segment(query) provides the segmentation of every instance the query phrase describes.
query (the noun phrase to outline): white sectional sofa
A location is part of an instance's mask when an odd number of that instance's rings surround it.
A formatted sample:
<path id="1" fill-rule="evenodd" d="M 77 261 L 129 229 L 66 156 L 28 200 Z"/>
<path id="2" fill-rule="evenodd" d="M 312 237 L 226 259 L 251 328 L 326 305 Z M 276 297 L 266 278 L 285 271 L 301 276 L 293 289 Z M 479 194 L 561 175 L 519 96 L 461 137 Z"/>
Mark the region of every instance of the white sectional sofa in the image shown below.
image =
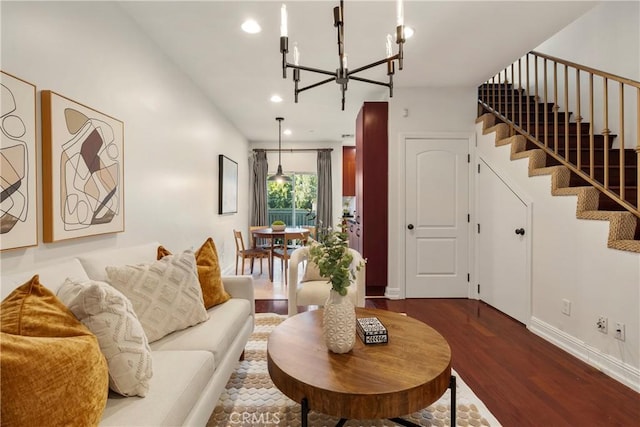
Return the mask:
<path id="1" fill-rule="evenodd" d="M 223 277 L 224 288 L 233 297 L 228 301 L 207 310 L 208 320 L 186 329 L 174 332 L 149 345 L 152 352 L 153 375 L 149 383 L 149 389 L 145 397 L 126 397 L 110 392 L 100 425 L 107 426 L 205 426 L 228 380 L 235 369 L 254 326 L 255 307 L 252 280 L 250 276 Z M 55 294 L 67 278 L 79 281 L 94 280 L 107 281 L 105 266 L 130 265 L 153 262 L 159 244 L 154 242 L 127 248 L 106 250 L 87 254 L 38 269 L 1 277 L 0 296 L 4 298 L 36 274 L 40 275 L 40 282 Z M 2 395 L 2 399 L 11 397 Z"/>

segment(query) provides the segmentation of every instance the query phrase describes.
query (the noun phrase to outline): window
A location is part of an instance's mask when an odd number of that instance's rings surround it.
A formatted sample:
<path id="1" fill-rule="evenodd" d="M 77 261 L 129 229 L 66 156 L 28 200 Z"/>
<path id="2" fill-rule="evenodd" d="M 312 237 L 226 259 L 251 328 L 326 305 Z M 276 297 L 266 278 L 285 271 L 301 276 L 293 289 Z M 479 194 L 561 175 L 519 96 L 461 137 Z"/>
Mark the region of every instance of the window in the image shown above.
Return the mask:
<path id="1" fill-rule="evenodd" d="M 317 175 L 313 174 L 308 174 L 300 173 L 298 174 L 289 174 L 292 180 L 289 182 L 280 183 L 273 181 L 267 181 L 268 216 L 268 225 L 277 220 L 282 220 L 289 226 L 315 225 L 317 192 Z"/>

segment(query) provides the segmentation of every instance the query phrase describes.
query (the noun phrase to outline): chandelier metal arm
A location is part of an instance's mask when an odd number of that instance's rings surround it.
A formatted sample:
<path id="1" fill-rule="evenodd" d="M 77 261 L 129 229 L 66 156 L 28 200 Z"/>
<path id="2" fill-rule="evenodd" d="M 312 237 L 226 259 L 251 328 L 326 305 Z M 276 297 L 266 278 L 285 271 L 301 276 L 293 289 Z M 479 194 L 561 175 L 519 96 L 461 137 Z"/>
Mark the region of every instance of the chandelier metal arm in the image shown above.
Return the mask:
<path id="1" fill-rule="evenodd" d="M 301 88 L 297 90 L 297 93 L 302 92 L 306 90 L 314 88 L 327 83 L 335 81 L 335 73 L 334 73 L 332 78 L 323 80 L 308 86 Z"/>
<path id="2" fill-rule="evenodd" d="M 396 54 L 396 55 L 386 58 L 380 60 L 361 67 L 352 70 L 348 70 L 348 74 L 351 79 L 352 74 L 355 74 L 360 72 L 380 65 L 391 62 L 397 59 L 399 59 L 399 54 Z"/>
<path id="3" fill-rule="evenodd" d="M 303 66 L 301 65 L 295 65 L 287 62 L 286 65 L 287 68 L 297 69 L 300 70 L 313 72 L 321 74 L 330 75 L 335 77 L 336 73 L 335 71 L 328 71 L 316 68 Z"/>
<path id="4" fill-rule="evenodd" d="M 376 81 L 364 78 L 354 76 L 350 76 L 350 79 L 363 82 L 382 86 L 389 87 L 389 88 L 392 86 L 391 83 Z"/>

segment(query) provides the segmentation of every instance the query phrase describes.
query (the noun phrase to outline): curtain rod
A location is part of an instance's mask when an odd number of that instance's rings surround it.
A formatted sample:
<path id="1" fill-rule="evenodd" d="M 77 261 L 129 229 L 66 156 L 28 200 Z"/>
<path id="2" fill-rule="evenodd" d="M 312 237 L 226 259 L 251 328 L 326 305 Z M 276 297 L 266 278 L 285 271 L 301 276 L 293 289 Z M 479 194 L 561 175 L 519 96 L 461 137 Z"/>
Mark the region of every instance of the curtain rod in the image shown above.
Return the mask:
<path id="1" fill-rule="evenodd" d="M 289 153 L 297 152 L 317 152 L 326 151 L 330 152 L 334 150 L 332 148 L 304 149 L 295 149 L 291 148 L 289 149 L 283 149 L 279 151 L 284 152 L 291 152 Z M 254 152 L 277 152 L 280 150 L 276 149 L 253 149 Z"/>

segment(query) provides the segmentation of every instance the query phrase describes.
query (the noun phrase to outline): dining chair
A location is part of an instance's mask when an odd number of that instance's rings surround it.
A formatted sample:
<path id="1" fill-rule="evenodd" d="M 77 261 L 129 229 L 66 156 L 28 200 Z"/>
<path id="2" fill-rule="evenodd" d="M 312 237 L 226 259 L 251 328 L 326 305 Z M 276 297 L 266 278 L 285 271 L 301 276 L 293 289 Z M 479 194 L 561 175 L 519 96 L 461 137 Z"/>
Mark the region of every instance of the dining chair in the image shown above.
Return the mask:
<path id="1" fill-rule="evenodd" d="M 316 226 L 310 226 L 306 225 L 301 227 L 309 230 L 309 237 L 313 239 L 313 240 L 317 240 Z"/>
<path id="2" fill-rule="evenodd" d="M 270 228 L 267 226 L 261 226 L 251 225 L 253 226 L 249 226 L 250 236 L 250 241 L 251 247 L 256 248 L 261 248 L 266 250 L 270 250 L 271 248 L 271 244 L 266 240 L 268 239 L 256 239 L 253 234 L 253 231 L 259 229 Z"/>
<path id="3" fill-rule="evenodd" d="M 273 250 L 273 258 L 281 258 L 281 271 L 285 282 L 285 286 L 289 285 L 288 284 L 288 262 L 290 257 L 293 252 L 301 246 L 297 245 L 289 245 L 288 242 L 295 240 L 303 242 L 307 239 L 306 233 L 285 233 L 283 245 L 275 247 Z"/>
<path id="4" fill-rule="evenodd" d="M 251 273 L 253 273 L 254 259 L 260 259 L 260 272 L 263 273 L 263 264 L 262 260 L 266 258 L 267 259 L 269 268 L 270 268 L 270 254 L 267 249 L 250 247 L 249 249 L 245 248 L 244 242 L 241 231 L 237 230 L 233 230 L 234 234 L 236 249 L 236 275 L 238 275 L 238 268 L 239 260 L 242 259 L 242 274 L 244 271 L 246 258 L 251 260 Z"/>

